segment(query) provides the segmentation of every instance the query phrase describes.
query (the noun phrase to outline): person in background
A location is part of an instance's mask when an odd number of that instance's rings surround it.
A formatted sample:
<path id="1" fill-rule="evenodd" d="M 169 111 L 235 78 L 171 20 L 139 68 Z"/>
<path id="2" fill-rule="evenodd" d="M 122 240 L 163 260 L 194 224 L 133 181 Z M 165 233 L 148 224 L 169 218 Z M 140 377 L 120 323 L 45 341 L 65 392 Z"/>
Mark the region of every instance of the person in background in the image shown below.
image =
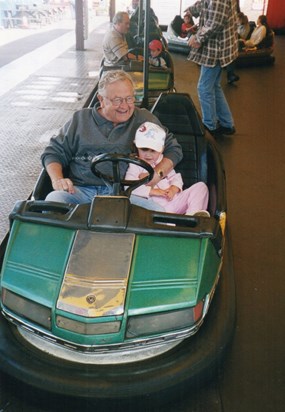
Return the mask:
<path id="1" fill-rule="evenodd" d="M 250 34 L 251 30 L 250 24 L 249 23 L 248 18 L 244 13 L 240 12 L 239 14 L 238 12 L 238 30 L 237 28 L 238 34 L 240 39 L 247 40 Z"/>
<path id="2" fill-rule="evenodd" d="M 103 153 L 110 153 L 131 154 L 134 135 L 141 124 L 148 121 L 161 125 L 158 119 L 146 109 L 140 109 L 135 106 L 134 87 L 133 80 L 127 72 L 120 70 L 109 70 L 101 79 L 98 86 L 98 102 L 94 107 L 82 109 L 74 113 L 71 119 L 64 125 L 56 136 L 52 137 L 49 144 L 45 149 L 41 157 L 42 163 L 51 180 L 53 191 L 48 194 L 46 200 L 51 201 L 76 204 L 85 203 L 90 203 L 96 195 L 109 195 L 111 191 L 104 180 L 95 176 L 91 170 L 91 162 L 94 157 Z M 166 130 L 165 157 L 156 165 L 154 177 L 149 184 L 156 185 L 182 158 L 182 149 L 172 134 Z M 112 176 L 112 168 L 109 163 L 103 171 Z M 121 164 L 121 176 L 125 174 L 127 166 Z M 69 169 L 68 176 L 64 175 L 65 169 Z"/>
<path id="3" fill-rule="evenodd" d="M 113 19 L 113 23 L 111 29 L 107 31 L 104 37 L 103 42 L 104 66 L 109 67 L 128 63 L 128 61 L 134 59 L 143 60 L 143 56 L 136 56 L 133 54 L 128 52 L 129 48 L 126 38 L 126 34 L 128 33 L 130 26 L 130 19 L 128 13 L 120 11 L 115 14 Z"/>
<path id="4" fill-rule="evenodd" d="M 205 183 L 199 181 L 183 191 L 183 181 L 180 173 L 176 173 L 172 168 L 156 185 L 141 185 L 133 191 L 129 201 L 139 204 L 140 199 L 146 204 L 150 202 L 148 209 L 152 209 L 153 202 L 160 205 L 165 212 L 207 217 L 211 216 L 207 210 L 209 195 L 208 189 Z M 144 122 L 138 129 L 135 135 L 134 143 L 137 149 L 139 158 L 147 162 L 155 169 L 163 158 L 166 134 L 164 130 L 158 125 L 151 122 Z M 144 177 L 146 174 L 144 169 L 138 165 L 130 164 L 125 177 L 128 180 L 136 180 Z"/>
<path id="5" fill-rule="evenodd" d="M 257 25 L 253 31 L 249 39 L 247 40 L 241 40 L 241 41 L 246 49 L 254 48 L 258 46 L 265 38 L 267 34 L 270 30 L 267 21 L 267 17 L 264 15 L 260 15 L 257 20 Z"/>
<path id="6" fill-rule="evenodd" d="M 236 0 L 201 0 L 196 2 L 193 6 L 188 7 L 184 12 L 196 17 L 200 17 L 198 30 L 197 33 L 191 36 L 188 42 L 191 49 L 188 59 L 193 61 L 201 66 L 200 76 L 197 88 L 202 114 L 202 120 L 204 125 L 214 137 L 226 135 L 231 135 L 235 133 L 234 120 L 221 86 L 221 80 L 222 68 L 227 66 L 237 58 L 238 54 L 238 38 L 236 26 L 237 18 L 237 5 Z"/>
<path id="7" fill-rule="evenodd" d="M 197 27 L 194 22 L 192 17 L 188 14 L 185 14 L 183 18 L 184 21 L 181 26 L 181 30 L 180 37 L 184 38 L 189 37 L 189 36 L 197 31 Z"/>
<path id="8" fill-rule="evenodd" d="M 160 40 L 155 40 L 157 39 L 153 40 L 149 43 L 149 49 L 150 53 L 149 60 L 150 65 L 157 67 L 165 67 L 166 69 L 167 65 L 166 62 L 161 55 L 163 50 L 163 46 Z"/>

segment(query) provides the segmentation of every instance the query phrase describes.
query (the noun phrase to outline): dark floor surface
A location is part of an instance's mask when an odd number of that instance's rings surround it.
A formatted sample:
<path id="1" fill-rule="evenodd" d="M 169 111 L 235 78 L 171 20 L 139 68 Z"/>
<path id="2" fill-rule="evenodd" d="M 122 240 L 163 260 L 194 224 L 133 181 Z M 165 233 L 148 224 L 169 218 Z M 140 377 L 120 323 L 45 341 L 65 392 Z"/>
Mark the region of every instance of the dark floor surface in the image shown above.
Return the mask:
<path id="1" fill-rule="evenodd" d="M 225 78 L 225 92 L 234 116 L 237 133 L 234 137 L 218 141 L 225 163 L 227 179 L 228 219 L 232 239 L 237 295 L 237 327 L 230 358 L 224 369 L 224 375 L 219 385 L 224 411 L 237 412 L 249 411 L 254 412 L 280 412 L 285 410 L 284 378 L 285 372 L 285 358 L 284 341 L 285 335 L 284 300 L 285 286 L 284 275 L 285 255 L 284 251 L 285 215 L 283 208 L 285 200 L 284 180 L 285 172 L 285 118 L 284 114 L 285 66 L 285 37 L 277 37 L 275 46 L 276 64 L 271 67 L 246 68 L 238 70 L 241 80 L 234 86 L 228 86 Z M 191 65 L 182 57 L 176 57 L 176 85 L 178 90 L 189 91 L 199 105 L 195 88 L 199 73 L 197 67 Z M 190 70 L 194 70 L 188 75 L 184 75 Z"/>
<path id="2" fill-rule="evenodd" d="M 232 347 L 220 376 L 206 388 L 197 388 L 196 392 L 183 398 L 178 395 L 177 402 L 168 404 L 159 409 L 148 406 L 143 410 L 151 412 L 162 410 L 172 412 L 283 412 L 285 408 L 284 378 L 285 372 L 284 340 L 285 336 L 285 286 L 284 275 L 285 258 L 284 249 L 285 221 L 283 208 L 285 201 L 284 179 L 285 173 L 285 106 L 284 101 L 285 79 L 285 36 L 277 36 L 275 48 L 276 62 L 274 66 L 242 69 L 238 70 L 241 80 L 234 86 L 228 86 L 224 78 L 224 89 L 234 116 L 237 134 L 233 137 L 218 141 L 224 160 L 227 178 L 228 220 L 232 240 L 237 299 L 237 327 Z M 7 412 L 27 411 L 31 412 L 76 411 L 84 412 L 96 410 L 106 410 L 89 401 L 73 401 L 66 399 L 55 400 L 51 397 L 40 402 L 31 397 L 30 393 L 23 391 L 16 381 L 11 381 L 0 375 L 0 411 Z M 197 66 L 185 60 L 185 56 L 174 55 L 176 87 L 178 91 L 190 92 L 199 109 L 196 86 L 199 73 Z M 109 411 L 122 411 L 121 405 L 115 404 Z M 21 183 L 15 178 L 13 182 L 16 187 Z M 10 160 L 16 162 L 16 156 Z"/>

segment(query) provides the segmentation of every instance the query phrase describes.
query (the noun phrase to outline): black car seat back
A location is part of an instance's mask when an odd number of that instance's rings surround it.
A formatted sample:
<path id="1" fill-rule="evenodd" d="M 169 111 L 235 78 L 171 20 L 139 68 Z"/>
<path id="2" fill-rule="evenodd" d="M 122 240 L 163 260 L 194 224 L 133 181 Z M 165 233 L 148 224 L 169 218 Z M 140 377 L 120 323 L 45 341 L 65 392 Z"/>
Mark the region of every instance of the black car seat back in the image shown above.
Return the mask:
<path id="1" fill-rule="evenodd" d="M 176 15 L 172 22 L 171 21 L 171 26 L 176 35 L 179 36 L 181 35 L 181 26 L 184 21 L 182 17 L 180 15 Z"/>
<path id="2" fill-rule="evenodd" d="M 152 110 L 153 113 L 169 131 L 173 133 L 183 150 L 183 159 L 175 168 L 176 171 L 181 173 L 184 183 L 184 189 L 199 181 L 207 182 L 207 143 L 204 137 L 204 129 L 201 123 L 199 116 L 193 103 L 189 95 L 181 93 L 162 93 Z"/>

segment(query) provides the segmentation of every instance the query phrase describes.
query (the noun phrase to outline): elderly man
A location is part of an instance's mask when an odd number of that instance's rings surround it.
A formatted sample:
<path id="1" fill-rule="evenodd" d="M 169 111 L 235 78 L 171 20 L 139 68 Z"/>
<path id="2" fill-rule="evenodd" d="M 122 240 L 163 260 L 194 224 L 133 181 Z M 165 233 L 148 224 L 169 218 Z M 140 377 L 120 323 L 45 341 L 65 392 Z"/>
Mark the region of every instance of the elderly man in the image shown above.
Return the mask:
<path id="1" fill-rule="evenodd" d="M 119 70 L 111 70 L 100 80 L 98 91 L 99 102 L 93 108 L 83 109 L 75 113 L 70 121 L 62 128 L 57 136 L 52 138 L 42 155 L 42 162 L 50 177 L 54 191 L 47 196 L 46 200 L 70 203 L 88 203 L 97 195 L 107 195 L 111 192 L 103 180 L 95 176 L 90 168 L 93 157 L 103 153 L 110 153 L 129 154 L 132 150 L 132 144 L 138 127 L 146 121 L 152 122 L 161 125 L 158 119 L 149 111 L 135 107 L 134 86 L 132 79 L 126 72 Z M 155 174 L 150 184 L 154 185 L 166 175 L 182 158 L 182 150 L 175 138 L 166 130 L 167 134 L 163 159 L 155 168 Z M 64 168 L 69 168 L 69 176 L 65 177 L 63 173 Z M 111 174 L 111 170 L 106 170 L 106 173 Z M 150 205 L 146 208 L 153 209 Z M 142 203 L 136 203 L 142 206 Z"/>
<path id="2" fill-rule="evenodd" d="M 188 43 L 191 48 L 191 50 L 188 58 L 201 66 L 201 70 L 197 88 L 202 112 L 202 119 L 205 126 L 215 138 L 225 134 L 228 135 L 235 133 L 234 121 L 228 104 L 224 95 L 221 85 L 221 80 L 222 68 L 227 66 L 236 59 L 238 52 L 238 43 L 236 26 L 237 18 L 237 5 L 236 0 L 201 0 L 188 8 L 184 11 L 196 17 L 200 17 L 199 24 L 199 28 L 196 34 L 191 36 Z"/>
<path id="3" fill-rule="evenodd" d="M 111 28 L 105 35 L 103 41 L 104 65 L 109 67 L 118 65 L 126 63 L 131 59 L 136 59 L 135 55 L 131 53 L 128 53 L 129 47 L 126 38 L 126 34 L 128 33 L 130 26 L 130 21 L 129 16 L 127 12 L 117 12 L 113 19 L 113 23 Z M 143 59 L 142 56 L 138 56 L 139 61 Z"/>

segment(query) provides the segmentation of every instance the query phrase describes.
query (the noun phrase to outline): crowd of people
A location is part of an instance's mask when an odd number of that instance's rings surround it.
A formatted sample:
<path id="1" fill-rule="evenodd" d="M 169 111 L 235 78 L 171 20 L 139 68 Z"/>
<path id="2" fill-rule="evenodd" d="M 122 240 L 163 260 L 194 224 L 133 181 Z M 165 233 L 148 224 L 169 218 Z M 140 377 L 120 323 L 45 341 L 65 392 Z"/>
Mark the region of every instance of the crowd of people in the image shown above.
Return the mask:
<path id="1" fill-rule="evenodd" d="M 148 209 L 193 215 L 197 213 L 207 217 L 208 189 L 204 182 L 198 182 L 184 191 L 181 175 L 175 172 L 175 165 L 181 161 L 183 155 L 181 147 L 175 138 L 150 111 L 135 106 L 135 87 L 131 76 L 123 70 L 117 70 L 116 66 L 138 57 L 129 52 L 129 47 L 126 37 L 130 27 L 130 19 L 127 12 L 119 12 L 114 15 L 112 26 L 106 33 L 103 42 L 104 64 L 115 69 L 106 71 L 99 81 L 98 92 L 98 103 L 92 108 L 83 109 L 75 113 L 72 118 L 49 143 L 42 155 L 42 162 L 52 182 L 53 191 L 49 193 L 46 199 L 50 201 L 73 203 L 88 203 L 97 195 L 110 195 L 110 187 L 107 182 L 93 174 L 90 167 L 92 158 L 102 153 L 111 153 L 130 154 L 135 146 L 138 157 L 150 164 L 154 169 L 154 176 L 150 182 L 134 190 L 130 199 L 132 203 Z M 256 28 L 252 31 L 247 18 L 243 13 L 238 13 L 236 0 L 212 0 L 211 13 L 204 0 L 200 0 L 185 10 L 184 22 L 181 28 L 181 37 L 187 37 L 191 52 L 188 59 L 200 65 L 200 75 L 197 86 L 202 115 L 202 121 L 205 127 L 215 138 L 226 135 L 233 135 L 236 131 L 233 117 L 221 85 L 222 68 L 227 68 L 229 74 L 236 76 L 234 72 L 234 62 L 238 55 L 238 47 L 239 43 L 246 47 L 254 47 L 262 41 L 269 29 L 264 15 L 258 18 Z M 150 57 L 149 63 L 157 67 L 165 67 L 166 63 L 162 57 L 163 45 L 160 40 L 154 39 L 149 43 Z M 121 172 L 129 180 L 141 179 L 146 172 L 138 166 L 130 165 L 128 170 L 121 165 Z M 193 17 L 199 17 L 199 26 L 194 25 Z M 109 164 L 104 171 L 110 175 Z M 68 176 L 63 173 L 66 169 L 70 170 Z"/>

